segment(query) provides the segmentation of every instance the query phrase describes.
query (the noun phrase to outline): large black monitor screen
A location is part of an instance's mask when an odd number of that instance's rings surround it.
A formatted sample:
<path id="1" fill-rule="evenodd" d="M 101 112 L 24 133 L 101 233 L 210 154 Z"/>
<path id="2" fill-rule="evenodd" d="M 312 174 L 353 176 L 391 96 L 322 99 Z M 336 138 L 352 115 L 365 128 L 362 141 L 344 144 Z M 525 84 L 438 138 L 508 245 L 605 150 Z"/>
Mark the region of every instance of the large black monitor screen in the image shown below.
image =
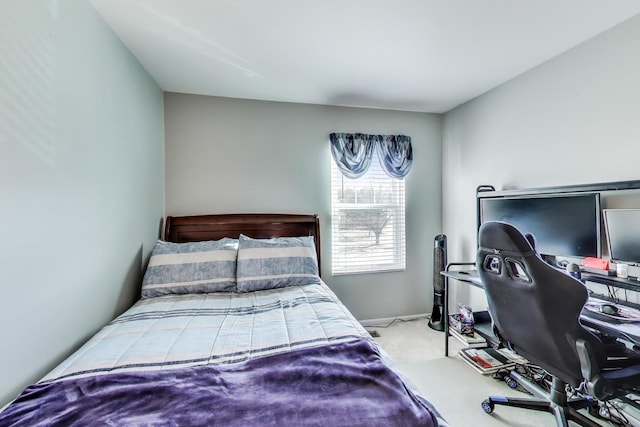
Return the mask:
<path id="1" fill-rule="evenodd" d="M 603 209 L 605 229 L 610 259 L 617 261 L 634 264 L 640 264 L 640 209 Z"/>
<path id="2" fill-rule="evenodd" d="M 523 233 L 532 233 L 536 239 L 536 248 L 540 254 L 555 256 L 584 257 L 601 257 L 600 232 L 600 197 L 598 193 L 587 193 L 583 194 L 531 196 L 512 198 L 480 198 L 480 219 L 481 223 L 488 221 L 502 221 L 512 224 Z"/>

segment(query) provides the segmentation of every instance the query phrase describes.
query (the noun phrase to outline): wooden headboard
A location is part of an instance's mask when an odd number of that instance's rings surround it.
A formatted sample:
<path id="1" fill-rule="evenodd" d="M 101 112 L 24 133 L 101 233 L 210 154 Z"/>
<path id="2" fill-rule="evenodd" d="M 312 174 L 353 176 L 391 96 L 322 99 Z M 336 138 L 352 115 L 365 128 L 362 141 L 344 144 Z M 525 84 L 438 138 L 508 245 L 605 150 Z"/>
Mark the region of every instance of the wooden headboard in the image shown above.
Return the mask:
<path id="1" fill-rule="evenodd" d="M 320 268 L 320 239 L 319 218 L 317 214 L 219 214 L 215 215 L 173 216 L 166 216 L 164 240 L 176 243 L 209 240 L 218 240 L 224 237 L 237 238 L 242 234 L 255 238 L 314 236 L 319 270 Z"/>

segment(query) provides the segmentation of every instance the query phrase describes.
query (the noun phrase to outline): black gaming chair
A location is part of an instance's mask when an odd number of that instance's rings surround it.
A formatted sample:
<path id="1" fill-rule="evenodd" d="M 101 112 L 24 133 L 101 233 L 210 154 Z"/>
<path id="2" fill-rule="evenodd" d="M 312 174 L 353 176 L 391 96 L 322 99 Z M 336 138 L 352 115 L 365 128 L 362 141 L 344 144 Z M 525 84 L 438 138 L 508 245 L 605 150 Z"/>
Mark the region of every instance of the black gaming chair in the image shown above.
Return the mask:
<path id="1" fill-rule="evenodd" d="M 567 426 L 568 419 L 584 426 L 600 426 L 577 410 L 598 405 L 597 400 L 606 400 L 625 395 L 630 390 L 640 385 L 640 360 L 635 352 L 627 350 L 623 344 L 611 339 L 601 337 L 581 324 L 579 318 L 589 294 L 583 283 L 566 273 L 547 264 L 534 249 L 533 239 L 528 239 L 512 225 L 502 222 L 487 222 L 480 226 L 476 264 L 487 297 L 489 310 L 495 331 L 501 343 L 546 371 L 552 378 L 550 393 L 527 381 L 515 372 L 511 374 L 518 383 L 540 399 L 491 397 L 483 402 L 483 409 L 490 414 L 496 404 L 553 412 L 558 426 Z M 567 385 L 585 392 L 579 397 L 567 397 Z"/>

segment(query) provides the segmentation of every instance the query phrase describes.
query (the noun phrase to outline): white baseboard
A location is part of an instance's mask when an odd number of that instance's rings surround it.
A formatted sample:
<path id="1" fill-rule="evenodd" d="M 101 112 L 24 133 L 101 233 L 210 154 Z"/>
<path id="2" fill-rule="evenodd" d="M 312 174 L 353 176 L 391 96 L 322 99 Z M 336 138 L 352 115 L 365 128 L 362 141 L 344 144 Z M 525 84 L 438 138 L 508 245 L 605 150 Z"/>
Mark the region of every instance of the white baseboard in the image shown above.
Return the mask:
<path id="1" fill-rule="evenodd" d="M 429 318 L 430 314 L 424 313 L 423 314 L 419 314 L 393 317 L 372 319 L 367 319 L 359 321 L 363 327 L 379 327 L 387 325 L 396 320 L 408 321 L 422 318 L 427 319 Z"/>

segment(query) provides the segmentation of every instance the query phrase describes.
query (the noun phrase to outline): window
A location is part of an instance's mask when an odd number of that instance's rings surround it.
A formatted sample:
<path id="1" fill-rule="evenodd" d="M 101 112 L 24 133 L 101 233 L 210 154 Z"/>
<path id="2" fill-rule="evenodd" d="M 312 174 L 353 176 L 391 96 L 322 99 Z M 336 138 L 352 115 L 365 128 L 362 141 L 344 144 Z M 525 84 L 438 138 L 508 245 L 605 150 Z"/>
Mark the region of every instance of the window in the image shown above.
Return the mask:
<path id="1" fill-rule="evenodd" d="M 351 179 L 344 177 L 332 159 L 331 163 L 332 243 L 332 274 L 345 274 L 401 270 L 405 270 L 405 180 L 392 178 L 383 171 L 375 154 L 368 170 L 361 178 Z"/>

